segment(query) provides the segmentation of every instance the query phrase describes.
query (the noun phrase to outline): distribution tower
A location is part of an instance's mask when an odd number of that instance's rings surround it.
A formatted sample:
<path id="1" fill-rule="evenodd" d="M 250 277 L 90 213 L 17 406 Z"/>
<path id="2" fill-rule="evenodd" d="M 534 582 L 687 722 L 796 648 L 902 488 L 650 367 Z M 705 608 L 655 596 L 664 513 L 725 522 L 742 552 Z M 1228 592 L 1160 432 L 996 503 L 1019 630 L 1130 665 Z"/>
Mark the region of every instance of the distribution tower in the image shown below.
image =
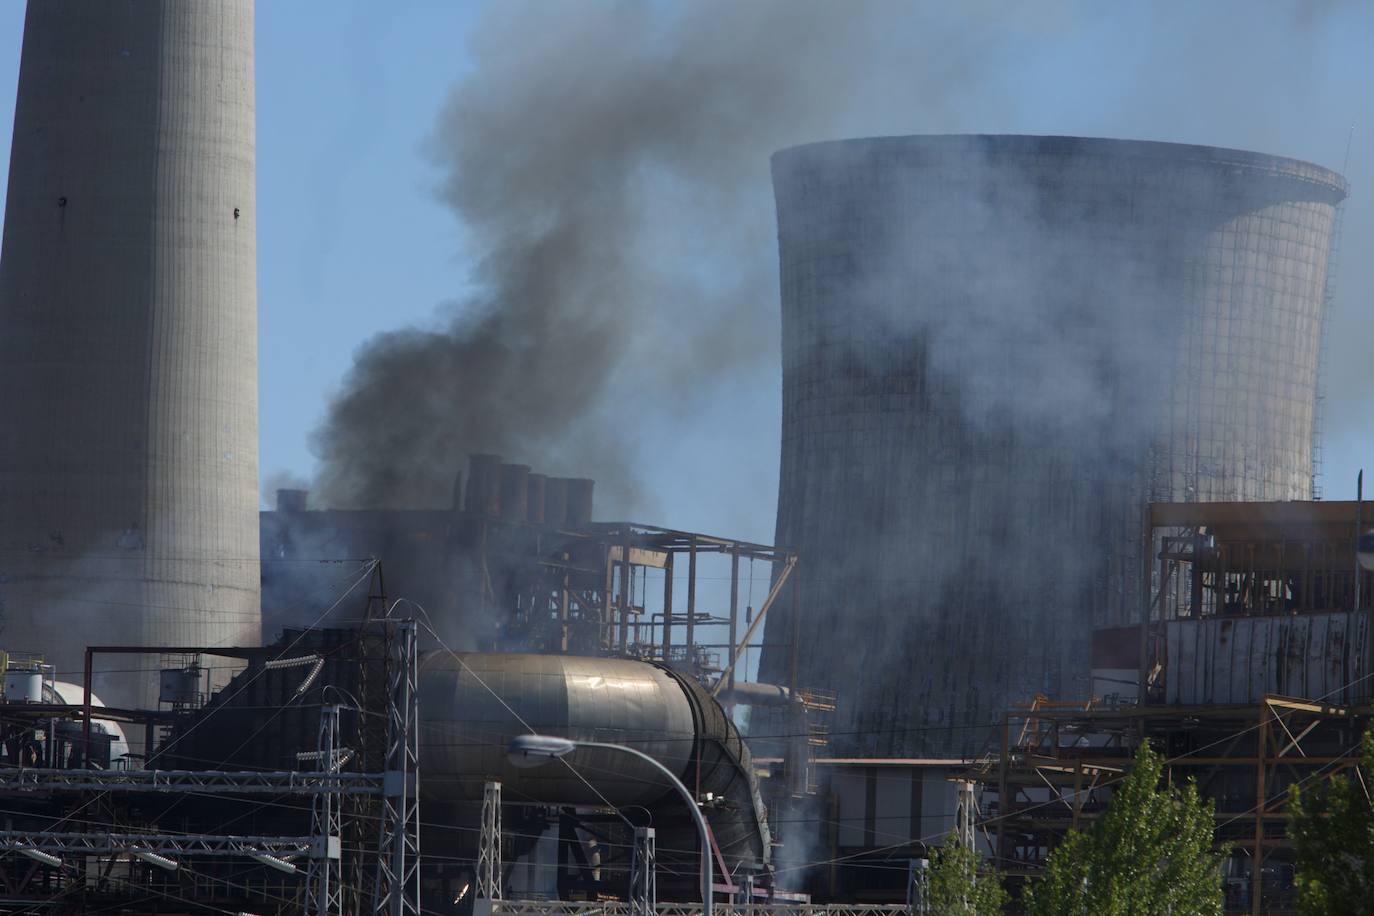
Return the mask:
<path id="1" fill-rule="evenodd" d="M 0 267 L 0 648 L 41 653 L 65 679 L 79 680 L 86 644 L 233 645 L 260 641 L 256 365 L 254 22 L 252 0 L 114 3 L 52 0 L 29 4 L 26 16 Z M 96 680 L 111 706 L 156 702 L 156 678 L 107 672 Z M 156 657 L 134 664 L 126 656 L 114 668 L 156 668 Z"/>
<path id="2" fill-rule="evenodd" d="M 1077 699 L 1104 689 L 1088 682 L 1092 628 L 1140 619 L 1143 513 L 1148 501 L 1300 500 L 1312 497 L 1314 419 L 1329 259 L 1344 179 L 1315 165 L 1249 152 L 1165 143 L 1026 136 L 916 136 L 820 143 L 784 150 L 773 157 L 781 265 L 783 410 L 777 544 L 800 550 L 804 575 L 798 601 L 770 614 L 760 678 L 787 682 L 795 621 L 797 683 L 838 692 L 834 744 L 857 754 L 969 754 L 984 745 L 997 712 L 1036 694 Z"/>

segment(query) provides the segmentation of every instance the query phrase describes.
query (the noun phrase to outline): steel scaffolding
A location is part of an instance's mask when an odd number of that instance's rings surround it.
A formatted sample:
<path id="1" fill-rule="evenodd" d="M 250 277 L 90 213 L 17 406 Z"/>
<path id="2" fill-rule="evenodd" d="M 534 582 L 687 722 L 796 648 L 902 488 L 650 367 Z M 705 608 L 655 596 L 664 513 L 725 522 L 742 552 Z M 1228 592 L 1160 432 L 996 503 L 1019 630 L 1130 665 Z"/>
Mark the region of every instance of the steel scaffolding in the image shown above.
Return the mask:
<path id="1" fill-rule="evenodd" d="M 382 804 L 377 855 L 377 886 L 373 912 L 379 916 L 420 916 L 419 833 L 418 678 L 417 633 L 415 621 L 407 620 L 395 623 L 394 648 L 397 657 L 391 671 L 386 770 L 383 779 Z"/>
<path id="2" fill-rule="evenodd" d="M 308 916 L 343 916 L 343 895 L 341 857 L 342 819 L 342 796 L 337 792 L 321 792 L 312 798 L 312 845 L 310 851 L 306 909 Z M 339 708 L 336 704 L 321 707 L 317 754 L 321 771 L 327 774 L 336 773 L 340 765 L 340 753 L 338 744 Z"/>

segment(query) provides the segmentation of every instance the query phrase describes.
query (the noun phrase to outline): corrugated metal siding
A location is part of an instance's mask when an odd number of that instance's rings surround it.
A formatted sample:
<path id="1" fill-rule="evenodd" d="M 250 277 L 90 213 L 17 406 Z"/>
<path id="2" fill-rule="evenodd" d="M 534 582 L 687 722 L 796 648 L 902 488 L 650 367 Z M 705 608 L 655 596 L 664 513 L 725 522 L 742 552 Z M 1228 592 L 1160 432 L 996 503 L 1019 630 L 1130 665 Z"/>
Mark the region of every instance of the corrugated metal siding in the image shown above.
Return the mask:
<path id="1" fill-rule="evenodd" d="M 1169 703 L 1185 704 L 1254 702 L 1267 693 L 1347 704 L 1370 697 L 1369 682 L 1355 683 L 1367 672 L 1368 640 L 1368 611 L 1279 617 L 1245 617 L 1171 621 L 1167 626 L 1166 696 Z"/>

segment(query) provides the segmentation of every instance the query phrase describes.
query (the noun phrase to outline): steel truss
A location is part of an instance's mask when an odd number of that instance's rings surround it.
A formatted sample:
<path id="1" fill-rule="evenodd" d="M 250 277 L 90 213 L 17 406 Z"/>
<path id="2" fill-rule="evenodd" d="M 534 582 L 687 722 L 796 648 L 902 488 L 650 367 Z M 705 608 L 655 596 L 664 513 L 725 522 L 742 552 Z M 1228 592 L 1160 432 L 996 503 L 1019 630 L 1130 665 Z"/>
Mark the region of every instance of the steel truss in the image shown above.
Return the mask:
<path id="1" fill-rule="evenodd" d="M 1292 911 L 1294 892 L 1284 870 L 1291 869 L 1291 850 L 1286 831 L 1288 791 L 1291 785 L 1317 783 L 1358 767 L 1358 738 L 1374 718 L 1374 710 L 1266 694 L 1254 704 L 1191 706 L 1099 706 L 1092 703 L 1051 703 L 1040 699 L 1003 719 L 1000 754 L 991 755 L 969 776 L 997 798 L 991 816 L 996 851 L 1004 871 L 1016 880 L 1040 872 L 1049 852 L 1070 829 L 1081 829 L 1107 809 L 1114 786 L 1128 770 L 1139 742 L 1149 740 L 1164 754 L 1166 779 L 1173 785 L 1194 779 L 1201 797 L 1213 801 L 1218 840 L 1230 843 L 1249 868 L 1225 877 L 1226 911 L 1254 914 Z"/>
<path id="2" fill-rule="evenodd" d="M 0 791 L 37 792 L 66 791 L 114 791 L 214 794 L 302 794 L 337 793 L 349 795 L 377 795 L 383 792 L 384 774 L 332 773 L 291 771 L 259 772 L 154 770 L 103 771 L 51 769 L 6 769 L 0 769 Z"/>
<path id="3" fill-rule="evenodd" d="M 655 829 L 650 827 L 635 827 L 634 852 L 631 874 L 631 883 L 629 899 L 631 916 L 652 916 L 657 905 L 656 888 L 656 844 Z"/>
<path id="4" fill-rule="evenodd" d="M 376 876 L 369 906 L 372 912 L 389 916 L 420 916 L 418 764 L 418 657 L 415 621 L 379 621 L 389 630 L 387 666 L 389 672 L 385 772 L 375 773 L 341 772 L 346 752 L 339 747 L 339 706 L 322 706 L 317 751 L 307 756 L 319 762 L 319 771 L 84 770 L 43 768 L 0 768 L 0 792 L 31 794 L 67 792 L 312 796 L 312 835 L 304 837 L 241 837 L 237 836 L 0 831 L 0 852 L 60 854 L 121 854 L 172 857 L 239 856 L 276 859 L 279 869 L 291 858 L 309 855 L 306 913 L 341 916 L 344 908 L 342 874 L 343 798 L 379 799 L 381 811 Z"/>
<path id="5" fill-rule="evenodd" d="M 310 851 L 307 885 L 306 911 L 309 916 L 343 916 L 343 893 L 341 859 L 342 847 L 342 795 L 337 792 L 325 792 L 314 795 L 312 801 L 312 845 Z M 336 773 L 341 763 L 338 735 L 340 710 L 336 704 L 321 707 L 317 747 L 317 758 L 324 773 Z"/>
<path id="6" fill-rule="evenodd" d="M 12 852 L 31 850 L 58 855 L 69 853 L 84 854 L 129 854 L 141 852 L 170 857 L 179 856 L 241 856 L 268 855 L 282 859 L 302 855 L 311 850 L 312 837 L 283 837 L 163 834 L 126 834 L 36 831 L 0 831 L 0 849 Z"/>
<path id="7" fill-rule="evenodd" d="M 484 784 L 481 830 L 479 840 L 474 903 L 474 913 L 478 916 L 487 916 L 491 911 L 491 903 L 502 898 L 501 823 L 501 782 L 489 781 Z"/>
<path id="8" fill-rule="evenodd" d="M 904 904 L 872 905 L 815 904 L 717 903 L 713 909 L 716 916 L 910 916 L 911 910 Z M 632 916 L 632 905 L 626 902 L 503 901 L 498 901 L 495 908 L 496 916 Z M 699 904 L 657 904 L 652 911 L 656 916 L 703 916 L 703 907 Z"/>
<path id="9" fill-rule="evenodd" d="M 415 621 L 408 620 L 395 623 L 394 648 L 397 656 L 391 670 L 388 736 L 377 855 L 377 878 L 373 912 L 382 916 L 420 916 L 419 833 L 418 679 L 417 632 Z"/>

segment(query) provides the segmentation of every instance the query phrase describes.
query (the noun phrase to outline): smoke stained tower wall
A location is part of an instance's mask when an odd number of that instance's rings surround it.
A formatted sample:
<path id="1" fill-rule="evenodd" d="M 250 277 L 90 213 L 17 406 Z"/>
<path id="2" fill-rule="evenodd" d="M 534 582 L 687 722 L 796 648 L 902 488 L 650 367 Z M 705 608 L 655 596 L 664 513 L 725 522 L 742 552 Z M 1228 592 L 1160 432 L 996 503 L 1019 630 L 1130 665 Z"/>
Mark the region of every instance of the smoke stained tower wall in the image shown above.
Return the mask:
<path id="1" fill-rule="evenodd" d="M 1141 511 L 1148 500 L 1285 500 L 1311 497 L 1313 419 L 1328 256 L 1344 179 L 1317 166 L 1253 153 L 1173 144 L 1048 137 L 946 136 L 888 138 L 807 145 L 775 154 L 783 326 L 783 419 L 777 542 L 802 551 L 799 684 L 838 691 L 835 743 L 843 750 L 872 754 L 967 753 L 981 746 L 998 711 L 1039 691 L 1058 697 L 1087 696 L 1090 628 L 1139 619 Z M 760 678 L 786 681 L 793 608 L 783 605 L 769 619 Z"/>
<path id="2" fill-rule="evenodd" d="M 25 26 L 0 275 L 0 646 L 42 652 L 66 674 L 80 673 L 85 644 L 256 644 L 259 636 L 255 246 L 255 181 L 253 6 L 251 1 L 111 3 L 55 0 L 29 4 Z M 111 703 L 155 702 L 157 693 L 125 676 L 98 683 Z M 125 657 L 111 667 L 138 668 Z"/>

